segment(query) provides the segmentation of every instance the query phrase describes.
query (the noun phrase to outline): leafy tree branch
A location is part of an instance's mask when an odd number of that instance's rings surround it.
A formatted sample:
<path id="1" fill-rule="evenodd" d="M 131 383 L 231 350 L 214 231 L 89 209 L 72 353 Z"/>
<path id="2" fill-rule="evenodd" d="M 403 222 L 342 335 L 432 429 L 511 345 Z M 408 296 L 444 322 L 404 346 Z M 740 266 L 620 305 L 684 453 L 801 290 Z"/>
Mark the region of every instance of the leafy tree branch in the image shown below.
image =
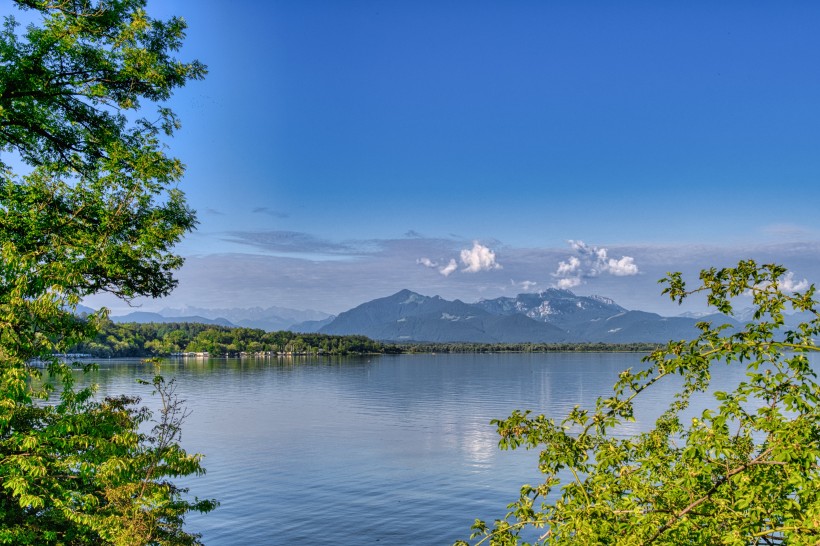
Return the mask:
<path id="1" fill-rule="evenodd" d="M 501 449 L 528 448 L 540 450 L 539 467 L 545 478 L 538 486 L 525 485 L 505 517 L 490 525 L 478 519 L 472 539 L 496 545 L 520 544 L 522 529 L 541 529 L 537 544 L 816 544 L 820 539 L 820 420 L 820 391 L 809 355 L 818 351 L 815 342 L 820 326 L 813 286 L 798 294 L 785 289 L 785 268 L 745 260 L 733 268 L 704 270 L 698 286 L 690 290 L 677 272 L 664 279 L 664 293 L 677 301 L 703 294 L 711 306 L 731 316 L 736 298 L 751 297 L 755 307 L 754 319 L 742 328 L 700 323 L 698 339 L 673 341 L 645 356 L 641 369 L 622 371 L 610 397 L 600 397 L 593 409 L 574 408 L 562 422 L 524 410 L 497 421 Z M 658 382 L 675 377 L 682 383 L 677 393 L 649 431 L 624 437 L 619 428 L 634 418 L 634 399 Z M 719 364 L 746 367 L 746 378 L 729 391 L 710 392 L 711 377 Z M 709 393 L 713 404 L 685 424 L 683 417 L 695 393 Z M 784 327 L 785 312 L 800 312 L 805 319 L 796 329 Z"/>
<path id="2" fill-rule="evenodd" d="M 94 386 L 75 388 L 75 370 L 51 356 L 95 337 L 105 322 L 105 309 L 81 319 L 72 312 L 84 296 L 105 291 L 127 300 L 140 296 L 156 297 L 169 293 L 176 284 L 173 274 L 183 261 L 172 249 L 197 222 L 177 185 L 185 171 L 180 160 L 167 155 L 162 137 L 171 136 L 180 124 L 171 110 L 162 105 L 177 87 L 203 77 L 207 69 L 197 61 L 182 61 L 176 57 L 186 29 L 183 19 L 156 20 L 147 15 L 144 0 L 15 0 L 14 5 L 35 15 L 38 21 L 22 30 L 11 15 L 5 16 L 0 35 L 0 153 L 14 156 L 28 167 L 15 173 L 0 155 L 0 544 L 31 545 L 115 544 L 119 545 L 198 544 L 198 536 L 182 529 L 186 513 L 214 509 L 215 502 L 191 499 L 169 479 L 202 473 L 201 456 L 186 454 L 177 441 L 184 416 L 170 386 L 159 379 L 152 385 L 166 407 L 150 436 L 139 427 L 152 417 L 135 397 L 113 397 L 97 401 Z M 155 121 L 139 116 L 143 106 L 157 106 Z M 33 360 L 46 363 L 46 373 L 32 366 Z"/>

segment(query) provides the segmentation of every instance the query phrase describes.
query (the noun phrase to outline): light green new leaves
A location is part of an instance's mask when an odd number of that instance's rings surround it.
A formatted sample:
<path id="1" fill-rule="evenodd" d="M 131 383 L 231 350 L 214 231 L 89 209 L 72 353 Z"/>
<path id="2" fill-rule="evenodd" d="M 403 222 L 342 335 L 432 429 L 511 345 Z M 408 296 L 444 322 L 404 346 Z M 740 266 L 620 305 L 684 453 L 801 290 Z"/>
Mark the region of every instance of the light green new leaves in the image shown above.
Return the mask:
<path id="1" fill-rule="evenodd" d="M 599 399 L 594 410 L 576 408 L 561 422 L 521 411 L 497 422 L 501 448 L 527 447 L 541 450 L 539 468 L 546 478 L 540 486 L 525 486 L 504 519 L 490 525 L 478 520 L 474 526 L 473 540 L 494 545 L 520 544 L 520 531 L 527 527 L 542 529 L 538 544 L 612 544 L 635 545 L 723 544 L 727 545 L 820 544 L 820 389 L 807 355 L 817 350 L 814 340 L 820 331 L 813 286 L 803 293 L 781 291 L 785 268 L 745 261 L 734 268 L 703 270 L 700 287 L 689 291 L 679 274 L 669 274 L 664 292 L 677 301 L 704 292 L 710 305 L 731 316 L 733 299 L 750 294 L 756 307 L 753 321 L 738 329 L 702 322 L 697 340 L 672 342 L 644 358 L 645 369 L 623 371 L 611 397 Z M 655 383 L 673 376 L 683 379 L 680 390 L 650 431 L 630 437 L 612 435 L 620 424 L 632 419 L 633 399 Z M 716 365 L 745 366 L 748 377 L 731 391 L 713 393 L 713 405 L 685 423 L 681 417 L 693 394 L 707 390 Z M 805 321 L 792 331 L 783 326 L 785 312 L 805 312 Z"/>

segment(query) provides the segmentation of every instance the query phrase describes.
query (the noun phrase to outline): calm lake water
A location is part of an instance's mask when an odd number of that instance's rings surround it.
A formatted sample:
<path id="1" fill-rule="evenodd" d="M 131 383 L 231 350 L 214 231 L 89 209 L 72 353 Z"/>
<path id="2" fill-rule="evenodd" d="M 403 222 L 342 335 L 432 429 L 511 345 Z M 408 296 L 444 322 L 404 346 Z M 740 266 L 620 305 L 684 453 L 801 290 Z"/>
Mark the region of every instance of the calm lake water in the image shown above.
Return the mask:
<path id="1" fill-rule="evenodd" d="M 240 544 L 359 544 L 446 545 L 468 537 L 475 517 L 490 520 L 502 517 L 523 483 L 538 483 L 537 452 L 498 450 L 495 429 L 488 421 L 508 416 L 514 409 L 528 409 L 561 419 L 575 404 L 593 405 L 596 397 L 607 394 L 622 369 L 640 366 L 640 354 L 607 353 L 555 354 L 415 355 L 333 358 L 175 360 L 162 365 L 163 375 L 176 378 L 179 395 L 193 412 L 184 425 L 183 444 L 189 451 L 205 453 L 206 475 L 185 482 L 196 496 L 217 498 L 222 505 L 209 515 L 188 517 L 188 529 L 202 534 L 205 543 L 212 546 Z M 152 377 L 152 366 L 138 363 L 103 362 L 92 379 L 100 385 L 100 394 L 142 393 L 150 406 L 150 388 L 137 385 L 135 379 Z M 675 383 L 661 384 L 640 400 L 634 430 L 648 427 L 675 392 Z M 745 370 L 720 365 L 714 369 L 715 383 L 724 384 L 741 378 Z"/>

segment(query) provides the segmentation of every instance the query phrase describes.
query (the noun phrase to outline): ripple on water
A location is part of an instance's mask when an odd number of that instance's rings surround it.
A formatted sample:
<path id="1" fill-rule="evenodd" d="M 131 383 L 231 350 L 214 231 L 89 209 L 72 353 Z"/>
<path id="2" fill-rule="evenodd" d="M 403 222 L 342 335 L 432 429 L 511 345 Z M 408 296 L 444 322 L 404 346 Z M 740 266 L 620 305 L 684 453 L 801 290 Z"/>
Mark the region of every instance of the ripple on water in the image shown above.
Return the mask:
<path id="1" fill-rule="evenodd" d="M 217 498 L 222 505 L 210 515 L 188 517 L 188 528 L 203 534 L 204 542 L 210 546 L 241 544 L 447 544 L 469 536 L 474 517 L 491 520 L 504 516 L 506 505 L 516 499 L 521 484 L 538 482 L 537 451 L 499 451 L 495 429 L 489 422 L 523 407 L 561 419 L 575 404 L 592 405 L 597 396 L 607 394 L 622 368 L 639 366 L 640 355 L 604 353 L 586 354 L 420 355 L 361 359 L 306 359 L 300 362 L 211 360 L 170 364 L 163 373 L 177 377 L 178 391 L 193 412 L 184 428 L 183 444 L 190 451 L 205 453 L 206 476 L 184 480 L 196 496 Z M 109 368 L 97 378 L 105 392 L 137 392 L 134 377 L 151 378 L 152 368 L 136 365 Z M 674 393 L 675 385 L 669 383 L 641 401 L 639 419 L 630 432 L 650 426 L 653 417 Z M 724 371 L 718 380 L 732 380 L 734 371 Z"/>

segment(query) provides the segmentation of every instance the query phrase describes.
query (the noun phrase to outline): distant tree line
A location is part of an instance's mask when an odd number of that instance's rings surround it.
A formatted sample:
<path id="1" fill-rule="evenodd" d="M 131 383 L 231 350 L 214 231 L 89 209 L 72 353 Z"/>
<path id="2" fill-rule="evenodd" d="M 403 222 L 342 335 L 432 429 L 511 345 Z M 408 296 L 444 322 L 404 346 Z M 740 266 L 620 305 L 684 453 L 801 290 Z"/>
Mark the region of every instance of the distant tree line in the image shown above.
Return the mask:
<path id="1" fill-rule="evenodd" d="M 89 354 L 98 358 L 151 357 L 188 352 L 207 353 L 211 356 L 238 356 L 243 353 L 257 354 L 262 353 L 319 354 L 334 355 L 367 354 L 457 353 L 544 352 L 589 352 L 604 351 L 645 352 L 658 348 L 656 344 L 640 343 L 618 344 L 594 343 L 528 343 L 506 344 L 452 343 L 385 343 L 372 340 L 364 336 L 354 335 L 345 336 L 285 331 L 267 332 L 260 329 L 193 323 L 115 323 L 107 320 L 94 338 L 77 344 L 68 352 Z"/>
<path id="2" fill-rule="evenodd" d="M 298 333 L 287 331 L 268 332 L 258 329 L 189 323 L 116 323 L 109 321 L 103 325 L 94 339 L 77 344 L 70 352 L 90 354 L 94 357 L 111 358 L 162 356 L 185 352 L 207 353 L 211 356 L 237 356 L 243 353 L 257 353 L 268 352 L 281 353 L 342 355 L 351 354 L 370 354 L 391 352 L 392 348 L 362 336 L 337 336 L 313 333 Z"/>

